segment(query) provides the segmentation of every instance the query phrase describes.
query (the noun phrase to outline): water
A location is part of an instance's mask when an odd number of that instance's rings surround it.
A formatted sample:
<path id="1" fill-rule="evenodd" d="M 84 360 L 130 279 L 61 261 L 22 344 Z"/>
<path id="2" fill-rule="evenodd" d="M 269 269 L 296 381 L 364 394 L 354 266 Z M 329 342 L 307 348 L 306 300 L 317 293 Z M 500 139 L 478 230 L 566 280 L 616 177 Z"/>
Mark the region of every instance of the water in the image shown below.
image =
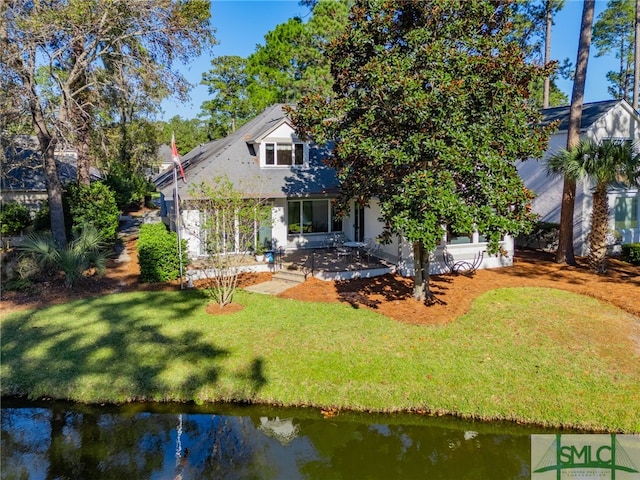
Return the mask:
<path id="1" fill-rule="evenodd" d="M 122 407 L 94 407 L 56 402 L 28 402 L 3 398 L 1 414 L 1 478 L 60 479 L 416 479 L 530 479 L 530 434 L 550 431 L 505 424 L 494 424 L 410 415 L 381 415 L 342 413 L 326 419 L 315 409 L 282 409 L 269 407 L 220 405 L 208 406 L 139 404 Z"/>

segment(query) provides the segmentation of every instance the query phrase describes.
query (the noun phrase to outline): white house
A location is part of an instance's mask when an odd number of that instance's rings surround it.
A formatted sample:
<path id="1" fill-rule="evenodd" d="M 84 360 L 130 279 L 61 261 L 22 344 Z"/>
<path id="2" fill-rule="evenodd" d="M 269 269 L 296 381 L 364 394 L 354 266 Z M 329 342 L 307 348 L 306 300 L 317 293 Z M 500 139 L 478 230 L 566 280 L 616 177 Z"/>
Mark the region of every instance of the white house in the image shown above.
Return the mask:
<path id="1" fill-rule="evenodd" d="M 369 208 L 352 208 L 348 218 L 336 219 L 332 211 L 332 201 L 338 195 L 338 184 L 335 171 L 324 164 L 323 160 L 330 154 L 328 147 L 301 141 L 295 134 L 294 129 L 283 111 L 283 104 L 270 107 L 226 138 L 201 145 L 181 158 L 187 182 L 178 181 L 178 195 L 181 201 L 182 237 L 187 240 L 190 258 L 194 258 L 206 254 L 198 236 L 199 212 L 189 209 L 189 186 L 226 175 L 247 197 L 259 196 L 269 201 L 272 207 L 272 226 L 259 229 L 259 241 L 288 250 L 322 247 L 330 237 L 338 233 L 348 240 L 361 241 L 378 236 L 382 231 L 379 207 L 374 200 Z M 480 269 L 512 265 L 514 246 L 513 238 L 507 236 L 501 246 L 508 253 L 503 256 L 488 256 L 485 251 L 488 244 L 476 233 L 469 236 L 449 238 L 443 235 L 442 245 L 432 254 L 431 273 L 442 273 L 449 270 L 442 257 L 445 252 L 455 261 L 475 262 Z M 397 236 L 390 244 L 381 245 L 380 256 L 396 264 L 399 272 L 405 275 L 413 275 L 412 247 Z M 162 195 L 162 216 L 172 228 L 174 188 L 172 169 L 156 177 L 156 184 Z"/>
<path id="2" fill-rule="evenodd" d="M 570 106 L 543 109 L 543 122 L 559 121 L 558 130 L 551 136 L 547 151 L 541 160 L 531 159 L 519 165 L 518 170 L 526 186 L 536 194 L 531 208 L 540 215 L 541 221 L 559 223 L 563 185 L 563 178 L 547 175 L 546 160 L 561 149 L 566 148 Z M 624 100 L 611 100 L 599 102 L 583 104 L 580 138 L 598 141 L 605 139 L 626 139 L 636 142 L 640 139 L 640 115 Z M 640 242 L 640 229 L 638 224 L 639 208 L 639 193 L 637 188 L 626 188 L 622 186 L 611 186 L 609 193 L 609 204 L 612 210 L 609 221 L 611 230 L 619 233 L 622 243 Z M 594 185 L 588 181 L 577 182 L 574 216 L 574 249 L 577 255 L 586 255 L 588 251 L 587 237 L 589 232 L 592 206 L 592 190 Z"/>

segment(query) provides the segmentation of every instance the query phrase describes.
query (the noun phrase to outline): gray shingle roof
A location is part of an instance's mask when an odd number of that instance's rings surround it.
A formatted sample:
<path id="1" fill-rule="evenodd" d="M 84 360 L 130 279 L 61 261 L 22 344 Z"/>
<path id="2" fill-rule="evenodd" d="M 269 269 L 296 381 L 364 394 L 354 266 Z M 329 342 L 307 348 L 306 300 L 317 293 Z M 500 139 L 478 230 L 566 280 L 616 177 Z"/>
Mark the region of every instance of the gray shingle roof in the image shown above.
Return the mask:
<path id="1" fill-rule="evenodd" d="M 582 131 L 586 129 L 604 115 L 612 108 L 624 100 L 617 99 L 583 104 L 580 130 Z M 543 119 L 542 123 L 546 125 L 556 120 L 560 121 L 557 131 L 564 131 L 568 130 L 569 124 L 570 105 L 544 109 L 542 111 Z"/>
<path id="2" fill-rule="evenodd" d="M 182 199 L 189 199 L 189 185 L 207 182 L 216 177 L 226 176 L 232 181 L 236 188 L 249 196 L 259 195 L 265 198 L 277 198 L 311 196 L 321 196 L 337 192 L 338 183 L 334 170 L 324 165 L 323 160 L 329 153 L 329 148 L 310 144 L 309 165 L 305 167 L 260 168 L 258 156 L 253 143 L 259 140 L 279 126 L 287 122 L 287 118 L 283 110 L 284 104 L 276 104 L 266 109 L 257 116 L 227 137 L 198 146 L 181 159 L 187 183 L 178 180 L 178 193 Z M 157 176 L 154 180 L 158 189 L 169 198 L 173 193 L 173 169 L 170 168 Z"/>
<path id="3" fill-rule="evenodd" d="M 15 191 L 30 192 L 47 192 L 46 181 L 40 153 L 37 149 L 20 145 L 16 146 L 12 145 L 5 149 L 5 155 L 2 162 L 0 180 L 2 190 L 8 192 Z M 56 153 L 55 158 L 59 177 L 62 184 L 66 185 L 76 180 L 77 174 L 77 160 L 75 155 L 71 153 Z M 98 172 L 92 168 L 91 173 L 93 179 L 98 178 Z"/>

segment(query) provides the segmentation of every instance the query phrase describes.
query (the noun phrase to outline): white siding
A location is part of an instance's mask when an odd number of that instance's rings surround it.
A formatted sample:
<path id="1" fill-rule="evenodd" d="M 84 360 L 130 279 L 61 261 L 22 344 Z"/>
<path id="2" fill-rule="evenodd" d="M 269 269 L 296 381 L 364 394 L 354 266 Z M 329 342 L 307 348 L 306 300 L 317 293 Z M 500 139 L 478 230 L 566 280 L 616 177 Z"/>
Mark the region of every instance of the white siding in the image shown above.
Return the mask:
<path id="1" fill-rule="evenodd" d="M 559 132 L 551 137 L 547 151 L 541 160 L 531 159 L 519 165 L 518 170 L 526 186 L 535 193 L 536 197 L 532 204 L 533 211 L 540 215 L 541 221 L 559 223 L 560 217 L 563 186 L 563 177 L 550 177 L 546 172 L 546 162 L 549 157 L 557 152 L 562 148 L 566 148 L 567 132 Z M 621 103 L 612 108 L 610 112 L 595 122 L 585 131 L 581 134 L 581 138 L 599 140 L 610 138 L 640 139 L 640 125 L 625 104 Z M 585 255 L 589 252 L 587 238 L 589 232 L 592 206 L 592 185 L 587 182 L 577 182 L 574 215 L 574 248 L 577 255 Z M 624 232 L 628 238 L 637 238 L 640 232 Z M 610 197 L 610 208 L 615 204 L 615 194 Z M 611 224 L 613 229 L 613 219 Z"/>

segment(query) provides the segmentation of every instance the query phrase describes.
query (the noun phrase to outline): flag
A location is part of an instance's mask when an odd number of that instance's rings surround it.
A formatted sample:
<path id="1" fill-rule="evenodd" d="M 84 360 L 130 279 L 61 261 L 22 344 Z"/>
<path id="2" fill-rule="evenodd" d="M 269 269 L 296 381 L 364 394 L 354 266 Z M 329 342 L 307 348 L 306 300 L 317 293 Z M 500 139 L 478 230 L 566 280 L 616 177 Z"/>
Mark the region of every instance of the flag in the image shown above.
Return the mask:
<path id="1" fill-rule="evenodd" d="M 172 159 L 175 165 L 179 170 L 183 181 L 186 183 L 186 180 L 184 170 L 181 163 L 179 153 L 178 153 L 175 141 L 175 137 L 173 133 L 172 134 L 172 141 L 171 145 L 172 155 Z"/>

